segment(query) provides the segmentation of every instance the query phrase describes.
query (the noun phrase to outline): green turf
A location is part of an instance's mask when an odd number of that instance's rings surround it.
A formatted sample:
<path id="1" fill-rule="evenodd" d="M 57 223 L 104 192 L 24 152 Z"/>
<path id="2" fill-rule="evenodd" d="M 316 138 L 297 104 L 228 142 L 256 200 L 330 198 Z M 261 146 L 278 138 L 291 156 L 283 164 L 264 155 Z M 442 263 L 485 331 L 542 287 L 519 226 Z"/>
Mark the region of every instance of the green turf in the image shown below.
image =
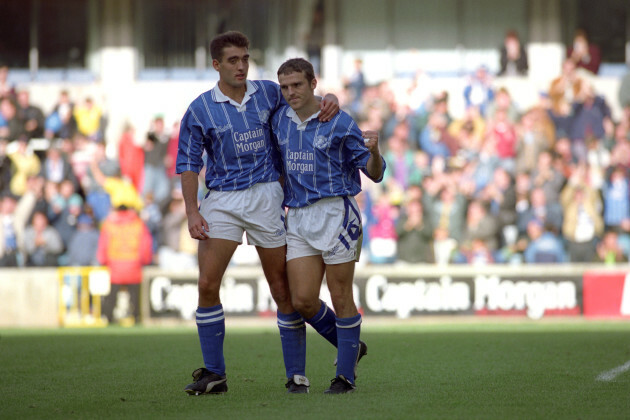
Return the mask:
<path id="1" fill-rule="evenodd" d="M 362 337 L 369 345 L 368 353 L 359 366 L 358 390 L 354 394 L 335 396 L 322 395 L 334 373 L 334 349 L 316 334 L 309 332 L 307 372 L 312 385 L 309 395 L 287 395 L 278 333 L 276 328 L 227 328 L 225 344 L 229 391 L 226 395 L 190 397 L 183 392 L 193 370 L 202 364 L 195 328 L 129 328 L 38 330 L 0 330 L 0 419 L 45 418 L 201 418 L 224 419 L 405 419 L 409 418 L 514 419 L 621 419 L 630 417 L 630 370 L 608 382 L 596 381 L 597 375 L 630 361 L 630 322 L 470 322 L 454 324 L 443 322 L 370 327 L 369 320 L 364 323 Z"/>

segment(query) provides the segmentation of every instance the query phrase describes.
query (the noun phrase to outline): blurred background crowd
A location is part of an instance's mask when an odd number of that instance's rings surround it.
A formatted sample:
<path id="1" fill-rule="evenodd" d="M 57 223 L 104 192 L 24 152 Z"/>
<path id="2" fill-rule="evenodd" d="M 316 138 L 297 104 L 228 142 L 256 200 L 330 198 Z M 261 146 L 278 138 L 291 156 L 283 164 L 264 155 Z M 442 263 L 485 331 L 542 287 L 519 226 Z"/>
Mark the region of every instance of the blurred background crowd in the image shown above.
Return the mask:
<path id="1" fill-rule="evenodd" d="M 600 63 L 599 50 L 580 29 L 568 49 L 561 72 L 539 96 L 538 103 L 523 110 L 507 88 L 496 82 L 495 76 L 528 76 L 527 53 L 516 32 L 508 30 L 500 52 L 500 72 L 494 75 L 483 65 L 470 75 L 461 94 L 467 106 L 461 115 L 452 115 L 447 91 L 433 91 L 430 76 L 419 71 L 401 96 L 388 81 L 366 84 L 361 60 L 356 61 L 355 70 L 336 94 L 342 108 L 353 116 L 363 130 L 379 130 L 381 150 L 388 164 L 383 184 L 363 183 L 366 189 L 356 198 L 362 207 L 364 230 L 362 264 L 494 264 L 624 262 L 630 257 L 630 72 L 624 76 L 617 98 L 623 108 L 619 118 L 613 119 L 608 99 L 594 88 Z M 174 170 L 180 121 L 168 121 L 155 114 L 148 132 L 140 132 L 129 123 L 116 139 L 105 138 L 108 110 L 91 97 L 71 97 L 68 91 L 61 91 L 53 109 L 42 109 L 26 85 L 15 86 L 9 83 L 9 67 L 0 65 L 0 266 L 42 266 L 99 265 L 96 257 L 101 225 L 111 212 L 121 208 L 135 210 L 152 233 L 153 264 L 166 268 L 196 268 L 196 242 L 189 237 L 179 180 Z M 255 251 L 240 246 L 233 264 L 256 263 Z M 115 158 L 105 152 L 110 142 L 116 146 Z"/>

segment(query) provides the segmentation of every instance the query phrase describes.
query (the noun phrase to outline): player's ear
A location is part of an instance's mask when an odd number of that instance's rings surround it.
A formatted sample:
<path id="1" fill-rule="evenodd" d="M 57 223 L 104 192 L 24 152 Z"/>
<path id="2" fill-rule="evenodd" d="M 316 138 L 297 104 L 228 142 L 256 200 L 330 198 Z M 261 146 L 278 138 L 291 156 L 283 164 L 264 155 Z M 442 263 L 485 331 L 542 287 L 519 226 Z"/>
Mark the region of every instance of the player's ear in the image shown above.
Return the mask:
<path id="1" fill-rule="evenodd" d="M 218 60 L 217 59 L 213 59 L 212 61 L 212 65 L 215 70 L 218 71 L 219 71 L 219 66 L 220 64 Z"/>
<path id="2" fill-rule="evenodd" d="M 315 89 L 317 85 L 317 79 L 314 78 L 311 82 L 311 89 L 314 90 L 315 90 Z"/>

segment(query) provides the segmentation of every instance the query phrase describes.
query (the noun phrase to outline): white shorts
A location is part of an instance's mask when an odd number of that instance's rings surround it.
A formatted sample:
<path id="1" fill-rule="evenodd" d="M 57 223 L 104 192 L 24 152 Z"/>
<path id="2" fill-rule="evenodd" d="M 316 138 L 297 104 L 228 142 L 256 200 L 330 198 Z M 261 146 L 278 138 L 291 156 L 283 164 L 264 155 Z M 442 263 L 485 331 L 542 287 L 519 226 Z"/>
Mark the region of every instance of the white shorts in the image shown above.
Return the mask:
<path id="1" fill-rule="evenodd" d="M 321 255 L 326 264 L 337 264 L 359 260 L 362 240 L 362 227 L 360 211 L 354 197 L 333 197 L 320 200 L 314 204 L 303 208 L 290 208 L 287 214 L 287 260 L 308 256 Z"/>
<path id="2" fill-rule="evenodd" d="M 248 244 L 265 248 L 276 248 L 286 244 L 286 231 L 284 223 L 285 213 L 282 206 L 283 192 L 281 185 L 277 182 L 259 183 L 248 189 L 236 191 L 210 191 L 201 203 L 200 212 L 209 225 L 208 237 L 231 240 L 242 244 L 245 231 Z"/>

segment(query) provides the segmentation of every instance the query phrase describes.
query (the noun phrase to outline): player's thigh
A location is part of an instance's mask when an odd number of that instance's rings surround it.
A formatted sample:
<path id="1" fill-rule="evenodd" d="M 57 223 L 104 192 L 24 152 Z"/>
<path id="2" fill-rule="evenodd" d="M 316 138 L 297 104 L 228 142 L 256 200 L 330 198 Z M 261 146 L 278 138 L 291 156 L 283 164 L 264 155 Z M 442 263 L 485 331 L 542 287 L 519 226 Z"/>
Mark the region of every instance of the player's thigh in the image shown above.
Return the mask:
<path id="1" fill-rule="evenodd" d="M 289 286 L 294 302 L 303 304 L 314 301 L 319 303 L 319 297 L 321 285 L 324 273 L 324 264 L 321 255 L 313 255 L 292 259 L 287 262 L 287 270 L 289 281 Z"/>
<path id="2" fill-rule="evenodd" d="M 265 248 L 258 246 L 256 248 L 259 255 L 263 271 L 269 285 L 272 296 L 282 311 L 291 310 L 290 305 L 290 299 L 289 286 L 287 278 L 286 263 L 286 244 L 280 247 L 270 248 Z"/>
<path id="3" fill-rule="evenodd" d="M 200 275 L 199 280 L 199 291 L 209 289 L 219 289 L 221 281 L 229 263 L 238 245 L 238 242 L 224 239 L 214 238 L 210 238 L 206 240 L 199 241 L 198 258 Z"/>
<path id="4" fill-rule="evenodd" d="M 339 297 L 352 297 L 352 289 L 354 277 L 355 262 L 353 261 L 336 264 L 327 264 L 325 268 L 327 286 L 328 286 L 332 298 Z"/>

